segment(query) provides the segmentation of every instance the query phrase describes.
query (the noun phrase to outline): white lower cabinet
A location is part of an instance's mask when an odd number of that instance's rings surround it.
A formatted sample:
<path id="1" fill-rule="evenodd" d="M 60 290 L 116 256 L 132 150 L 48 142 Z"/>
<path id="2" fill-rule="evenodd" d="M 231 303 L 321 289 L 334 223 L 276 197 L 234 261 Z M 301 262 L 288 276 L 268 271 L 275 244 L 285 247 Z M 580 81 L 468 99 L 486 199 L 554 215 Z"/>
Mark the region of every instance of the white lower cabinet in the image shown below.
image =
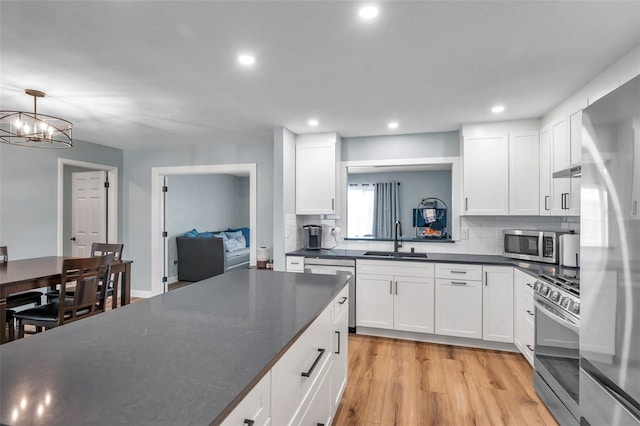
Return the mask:
<path id="1" fill-rule="evenodd" d="M 535 314 L 533 300 L 533 287 L 537 278 L 514 268 L 514 320 L 514 343 L 519 350 L 533 366 L 534 342 L 534 333 L 535 323 L 534 318 Z"/>
<path id="2" fill-rule="evenodd" d="M 244 425 L 251 424 L 255 426 L 266 426 L 270 424 L 271 396 L 271 372 L 268 372 L 260 381 L 245 397 L 236 407 L 228 417 L 223 421 L 222 425 Z"/>
<path id="3" fill-rule="evenodd" d="M 485 265 L 483 268 L 484 278 L 483 282 L 484 284 L 482 300 L 483 300 L 483 331 L 482 336 L 484 340 L 500 342 L 513 343 L 514 337 L 514 298 L 513 267 L 489 266 Z"/>
<path id="4" fill-rule="evenodd" d="M 223 422 L 224 425 L 284 425 L 301 424 L 316 425 L 321 424 L 330 425 L 347 383 L 348 355 L 348 287 L 345 287 L 281 357 L 272 368 L 238 405 Z"/>
<path id="5" fill-rule="evenodd" d="M 337 410 L 343 394 L 346 389 L 348 370 L 348 289 L 346 287 L 336 300 L 336 307 L 334 311 L 333 348 L 332 386 L 333 412 Z"/>
<path id="6" fill-rule="evenodd" d="M 533 287 L 537 279 L 537 278 L 524 273 L 523 300 L 524 310 L 523 314 L 524 318 L 524 337 L 522 353 L 532 366 L 534 361 L 535 329 L 535 313 L 534 304 Z"/>
<path id="7" fill-rule="evenodd" d="M 436 334 L 460 337 L 482 339 L 482 281 L 458 279 L 457 280 L 436 278 L 436 306 L 435 329 Z"/>
<path id="8" fill-rule="evenodd" d="M 358 261 L 356 277 L 356 305 L 356 326 L 426 333 L 434 333 L 434 306 L 435 300 L 433 275 L 435 270 L 433 264 L 416 262 L 378 261 Z"/>

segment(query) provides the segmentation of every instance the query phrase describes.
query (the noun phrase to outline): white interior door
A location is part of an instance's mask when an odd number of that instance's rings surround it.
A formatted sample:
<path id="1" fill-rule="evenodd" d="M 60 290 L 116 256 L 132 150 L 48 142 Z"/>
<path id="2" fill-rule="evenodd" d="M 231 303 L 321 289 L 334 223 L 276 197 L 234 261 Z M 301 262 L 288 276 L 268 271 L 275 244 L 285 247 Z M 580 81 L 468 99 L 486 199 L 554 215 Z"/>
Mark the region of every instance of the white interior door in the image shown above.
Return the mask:
<path id="1" fill-rule="evenodd" d="M 106 225 L 107 221 L 106 212 L 106 190 L 105 186 L 106 176 L 106 171 L 93 171 L 89 172 L 80 172 L 72 173 L 72 256 L 83 257 L 89 257 L 92 242 L 106 242 Z"/>

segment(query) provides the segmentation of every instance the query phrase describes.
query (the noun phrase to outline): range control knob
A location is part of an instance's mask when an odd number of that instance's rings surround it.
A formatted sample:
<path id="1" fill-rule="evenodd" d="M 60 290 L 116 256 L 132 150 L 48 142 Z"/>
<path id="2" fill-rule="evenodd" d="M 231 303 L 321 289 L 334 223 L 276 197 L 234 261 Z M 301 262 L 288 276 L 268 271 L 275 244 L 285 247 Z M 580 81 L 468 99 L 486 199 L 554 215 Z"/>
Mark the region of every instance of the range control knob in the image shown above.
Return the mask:
<path id="1" fill-rule="evenodd" d="M 570 308 L 570 311 L 575 314 L 578 315 L 579 315 L 580 311 L 580 304 L 579 302 L 575 302 Z"/>
<path id="2" fill-rule="evenodd" d="M 560 300 L 560 295 L 559 291 L 552 291 L 549 297 L 550 299 L 551 300 L 557 302 Z"/>
<path id="3" fill-rule="evenodd" d="M 571 302 L 571 299 L 568 297 L 562 297 L 562 298 L 560 301 L 560 306 L 568 310 Z"/>
<path id="4" fill-rule="evenodd" d="M 539 281 L 535 281 L 537 282 L 534 285 L 534 291 L 538 292 L 542 286 L 542 285 Z"/>
<path id="5" fill-rule="evenodd" d="M 544 296 L 547 296 L 549 293 L 550 289 L 548 286 L 542 285 L 541 284 L 539 291 L 540 294 Z"/>

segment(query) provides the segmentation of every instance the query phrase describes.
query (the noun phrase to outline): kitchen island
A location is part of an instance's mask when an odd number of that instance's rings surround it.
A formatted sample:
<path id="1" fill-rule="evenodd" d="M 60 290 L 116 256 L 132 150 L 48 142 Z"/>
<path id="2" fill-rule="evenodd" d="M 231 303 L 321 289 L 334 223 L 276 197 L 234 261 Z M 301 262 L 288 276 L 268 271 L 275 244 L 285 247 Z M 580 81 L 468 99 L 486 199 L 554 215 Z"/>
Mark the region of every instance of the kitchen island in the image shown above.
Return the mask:
<path id="1" fill-rule="evenodd" d="M 347 279 L 341 277 L 241 269 L 211 278 L 174 291 L 4 345 L 0 349 L 0 422 L 7 424 L 103 424 L 170 425 L 183 424 L 202 425 L 221 422 L 277 362 L 344 288 Z"/>

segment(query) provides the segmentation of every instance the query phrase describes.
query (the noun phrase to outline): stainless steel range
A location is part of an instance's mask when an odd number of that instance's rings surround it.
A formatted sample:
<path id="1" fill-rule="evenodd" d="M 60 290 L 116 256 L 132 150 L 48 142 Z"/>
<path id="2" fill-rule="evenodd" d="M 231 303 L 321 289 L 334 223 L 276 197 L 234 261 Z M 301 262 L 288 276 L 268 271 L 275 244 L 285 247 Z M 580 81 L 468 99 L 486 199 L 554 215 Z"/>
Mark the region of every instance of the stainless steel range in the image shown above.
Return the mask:
<path id="1" fill-rule="evenodd" d="M 534 385 L 537 392 L 561 425 L 578 425 L 580 417 L 579 410 L 579 349 L 580 295 L 579 279 L 575 277 L 542 275 L 534 287 L 535 316 L 536 326 L 534 365 Z"/>

